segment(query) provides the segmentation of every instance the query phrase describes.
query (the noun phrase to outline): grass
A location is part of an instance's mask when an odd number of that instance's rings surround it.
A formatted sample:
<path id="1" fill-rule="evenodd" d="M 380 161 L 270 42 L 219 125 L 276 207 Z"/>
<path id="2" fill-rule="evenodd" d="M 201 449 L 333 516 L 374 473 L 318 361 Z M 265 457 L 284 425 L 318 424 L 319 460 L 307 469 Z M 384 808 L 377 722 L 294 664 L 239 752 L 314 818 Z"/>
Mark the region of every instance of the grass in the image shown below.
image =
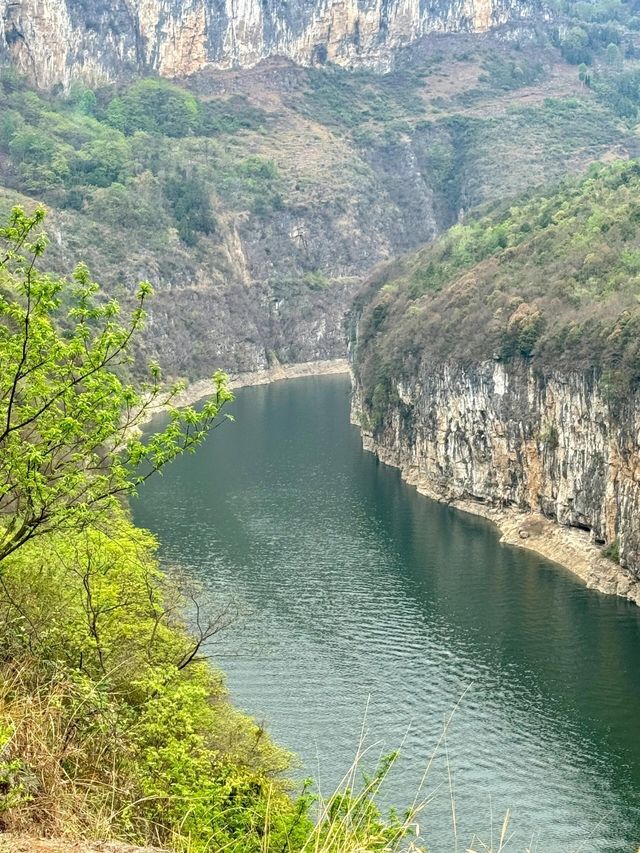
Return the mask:
<path id="1" fill-rule="evenodd" d="M 123 808 L 135 808 L 134 802 L 121 806 L 126 795 L 113 759 L 112 735 L 87 732 L 79 739 L 78 728 L 83 728 L 87 693 L 53 670 L 47 680 L 33 674 L 42 670 L 27 658 L 0 669 L 0 715 L 3 737 L 2 756 L 20 756 L 20 764 L 34 769 L 20 780 L 13 803 L 4 802 L 0 815 L 1 829 L 13 835 L 65 839 L 69 844 L 84 840 L 118 841 L 123 840 L 122 827 Z M 443 726 L 413 799 L 402 815 L 384 818 L 378 802 L 382 788 L 392 772 L 400 751 L 384 756 L 378 743 L 367 744 L 366 713 L 354 759 L 335 790 L 327 797 L 318 794 L 314 805 L 315 821 L 309 832 L 294 848 L 301 853 L 417 853 L 424 850 L 420 822 L 425 810 L 441 786 L 428 792 L 429 774 L 437 755 L 445 753 L 452 820 L 452 850 L 458 848 L 455 793 L 447 749 L 447 733 L 457 709 L 457 704 Z M 261 835 L 263 853 L 275 851 L 272 841 L 282 842 L 282 836 L 274 831 L 279 820 L 278 809 L 266 807 Z M 503 850 L 508 840 L 509 814 L 505 815 L 497 845 L 485 844 L 476 835 L 464 849 L 471 853 Z M 177 827 L 172 838 L 164 835 L 161 847 L 186 853 L 203 849 L 190 843 L 188 831 L 184 836 Z M 85 770 L 86 737 L 90 738 L 95 774 Z M 151 843 L 157 835 L 156 827 L 149 825 L 145 834 Z M 310 783 L 306 783 L 301 802 L 308 795 Z M 213 846 L 211 852 L 222 853 L 224 846 Z M 184 802 L 185 817 L 192 803 Z M 101 805 L 96 810 L 96 791 Z"/>
<path id="2" fill-rule="evenodd" d="M 4 743 L 0 755 L 20 754 L 38 771 L 25 782 L 25 796 L 37 791 L 37 811 L 26 802 L 0 811 L 0 833 L 6 833 L 2 853 L 12 853 L 10 838 L 55 838 L 82 851 L 84 841 L 88 850 L 93 840 L 125 843 L 122 832 L 122 808 L 115 805 L 123 799 L 115 766 L 110 779 L 74 776 L 74 762 L 79 758 L 76 727 L 87 697 L 53 672 L 49 681 L 43 680 L 33 690 L 31 664 L 27 659 L 13 666 L 10 678 L 6 665 L 0 671 L 0 714 Z M 448 799 L 450 817 L 449 853 L 533 853 L 537 848 L 533 840 L 524 846 L 514 841 L 515 832 L 510 809 L 494 823 L 493 814 L 486 832 L 474 832 L 468 840 L 463 837 L 458 822 L 458 801 L 447 741 L 456 714 L 471 687 L 467 687 L 445 720 L 413 796 L 403 813 L 384 816 L 381 796 L 405 744 L 392 754 L 384 754 L 381 743 L 369 741 L 366 710 L 355 755 L 343 777 L 329 795 L 314 794 L 314 824 L 295 846 L 296 853 L 424 853 L 430 849 L 428 807 L 443 792 Z M 282 845 L 282 836 L 278 832 L 278 809 L 266 807 L 261 833 L 261 853 L 284 853 L 295 848 Z M 201 853 L 202 849 L 177 827 L 172 837 L 163 837 L 161 849 L 189 853 Z M 104 760 L 109 771 L 110 746 L 96 742 L 95 763 Z M 444 778 L 430 788 L 435 760 L 444 759 Z M 102 790 L 102 809 L 95 809 L 95 788 Z M 151 824 L 146 832 L 152 844 L 157 830 Z M 209 847 L 210 853 L 224 853 L 226 845 Z M 306 781 L 302 797 L 310 796 L 312 782 Z M 567 853 L 581 853 L 587 841 Z M 184 802 L 185 818 L 193 802 Z"/>

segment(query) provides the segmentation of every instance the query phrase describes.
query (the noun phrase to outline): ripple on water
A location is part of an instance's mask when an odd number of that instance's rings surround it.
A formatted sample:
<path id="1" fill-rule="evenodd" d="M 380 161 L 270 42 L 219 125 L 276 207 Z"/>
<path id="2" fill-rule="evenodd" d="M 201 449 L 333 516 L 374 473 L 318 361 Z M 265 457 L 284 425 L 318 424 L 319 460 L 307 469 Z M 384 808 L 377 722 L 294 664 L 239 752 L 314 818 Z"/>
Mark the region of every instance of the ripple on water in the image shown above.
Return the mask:
<path id="1" fill-rule="evenodd" d="M 179 565 L 200 580 L 210 609 L 234 597 L 244 617 L 213 652 L 225 670 L 236 702 L 266 723 L 277 739 L 297 752 L 326 791 L 342 777 L 355 752 L 365 712 L 371 755 L 403 745 L 403 752 L 386 789 L 387 802 L 409 803 L 449 714 L 463 696 L 447 734 L 447 754 L 453 777 L 461 848 L 476 830 L 486 842 L 497 838 L 503 814 L 510 808 L 515 836 L 509 849 L 522 849 L 534 836 L 540 851 L 594 850 L 600 853 L 636 849 L 639 840 L 640 742 L 640 625 L 637 608 L 583 589 L 570 575 L 531 554 L 499 545 L 495 531 L 484 520 L 461 514 L 422 498 L 360 448 L 358 433 L 348 424 L 348 387 L 342 378 L 334 377 L 242 390 L 235 405 L 236 424 L 221 431 L 194 456 L 179 461 L 162 479 L 148 482 L 134 508 L 136 521 L 158 533 L 164 563 Z M 423 833 L 434 852 L 452 850 L 451 808 L 446 760 L 442 749 L 430 772 L 426 790 L 437 792 L 422 817 Z"/>

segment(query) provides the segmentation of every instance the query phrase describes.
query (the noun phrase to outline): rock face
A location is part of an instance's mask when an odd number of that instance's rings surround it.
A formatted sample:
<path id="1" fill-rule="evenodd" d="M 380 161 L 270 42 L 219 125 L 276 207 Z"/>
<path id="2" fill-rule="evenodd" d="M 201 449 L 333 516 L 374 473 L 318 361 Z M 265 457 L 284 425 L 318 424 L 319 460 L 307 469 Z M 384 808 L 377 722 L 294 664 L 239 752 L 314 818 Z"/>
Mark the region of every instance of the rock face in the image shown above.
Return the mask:
<path id="1" fill-rule="evenodd" d="M 541 15 L 540 0 L 439 0 L 430 4 L 412 0 L 297 0 L 291 4 L 282 0 L 0 0 L 0 51 L 36 84 L 42 87 L 68 83 L 80 75 L 92 83 L 107 82 L 127 72 L 155 71 L 167 77 L 187 75 L 207 67 L 223 68 L 252 66 L 268 56 L 284 56 L 304 65 L 331 62 L 346 66 L 363 64 L 380 69 L 390 68 L 394 52 L 427 34 L 442 32 L 481 32 Z"/>
<path id="2" fill-rule="evenodd" d="M 640 395 L 636 394 L 623 403 L 609 404 L 602 386 L 594 376 L 554 374 L 546 377 L 534 373 L 526 363 L 508 365 L 498 362 L 487 362 L 473 366 L 423 366 L 410 384 L 396 383 L 393 403 L 382 413 L 375 414 L 365 403 L 365 390 L 355 381 L 354 418 L 363 428 L 365 445 L 389 463 L 401 468 L 408 479 L 421 485 L 421 490 L 440 500 L 537 513 L 561 525 L 589 531 L 592 542 L 618 549 L 621 566 L 640 578 Z M 529 539 L 526 529 L 521 539 Z M 375 417 L 378 427 L 371 428 Z"/>

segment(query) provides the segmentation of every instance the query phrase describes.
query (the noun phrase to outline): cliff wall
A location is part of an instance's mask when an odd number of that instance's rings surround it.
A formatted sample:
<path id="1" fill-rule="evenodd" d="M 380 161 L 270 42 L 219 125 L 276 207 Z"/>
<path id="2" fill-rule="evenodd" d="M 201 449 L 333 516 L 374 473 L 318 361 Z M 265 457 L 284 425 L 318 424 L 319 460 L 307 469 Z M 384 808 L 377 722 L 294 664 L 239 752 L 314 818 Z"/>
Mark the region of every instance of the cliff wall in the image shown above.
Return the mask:
<path id="1" fill-rule="evenodd" d="M 330 62 L 346 66 L 362 64 L 379 69 L 389 69 L 395 51 L 430 33 L 455 32 L 483 32 L 502 25 L 519 22 L 540 14 L 540 0 L 439 0 L 435 3 L 424 3 L 417 0 L 302 0 L 293 4 L 275 0 L 83 0 L 0 0 L 0 52 L 41 88 L 68 83 L 79 75 L 93 83 L 110 81 L 127 72 L 155 71 L 169 77 L 187 75 L 206 68 L 250 67 L 269 56 L 285 56 L 302 65 Z"/>
<path id="2" fill-rule="evenodd" d="M 424 364 L 411 382 L 397 381 L 387 410 L 377 415 L 379 427 L 372 429 L 373 414 L 359 382 L 355 381 L 353 415 L 362 428 L 365 445 L 384 461 L 400 468 L 407 479 L 436 499 L 457 503 L 491 517 L 483 508 L 497 509 L 497 519 L 508 517 L 509 512 L 537 514 L 560 525 L 587 531 L 592 544 L 607 545 L 612 556 L 619 552 L 619 565 L 628 572 L 614 572 L 611 560 L 605 560 L 600 549 L 591 549 L 595 560 L 601 559 L 600 569 L 584 576 L 608 592 L 618 592 L 640 602 L 639 589 L 634 580 L 640 576 L 640 396 L 637 392 L 621 403 L 610 404 L 594 375 L 538 375 L 524 362 L 509 364 L 489 361 L 466 367 L 447 364 L 438 367 Z M 570 560 L 561 560 L 577 570 Z"/>

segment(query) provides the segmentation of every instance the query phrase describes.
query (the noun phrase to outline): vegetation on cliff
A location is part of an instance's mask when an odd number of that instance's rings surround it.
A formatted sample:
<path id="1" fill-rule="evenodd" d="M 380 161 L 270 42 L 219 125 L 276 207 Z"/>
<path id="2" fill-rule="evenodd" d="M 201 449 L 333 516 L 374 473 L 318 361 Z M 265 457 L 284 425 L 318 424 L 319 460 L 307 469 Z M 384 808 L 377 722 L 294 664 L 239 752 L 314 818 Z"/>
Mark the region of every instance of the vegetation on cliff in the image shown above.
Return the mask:
<path id="1" fill-rule="evenodd" d="M 582 181 L 570 180 L 547 194 L 534 194 L 452 228 L 436 242 L 378 272 L 360 298 L 356 314 L 362 311 L 355 357 L 356 369 L 365 389 L 366 401 L 378 421 L 394 393 L 395 381 L 417 375 L 419 366 L 451 360 L 464 364 L 487 360 L 525 359 L 540 371 L 597 371 L 612 399 L 621 398 L 640 383 L 640 164 L 635 161 L 593 166 Z"/>
<path id="2" fill-rule="evenodd" d="M 625 120 L 579 78 L 578 68 L 564 61 L 553 35 L 539 30 L 510 43 L 493 37 L 439 36 L 398 56 L 395 72 L 384 75 L 327 67 L 303 69 L 275 59 L 252 70 L 202 73 L 183 81 L 137 80 L 93 90 L 76 81 L 68 91 L 36 92 L 6 68 L 0 78 L 0 209 L 37 199 L 49 205 L 53 240 L 47 256 L 51 269 L 64 272 L 81 259 L 99 271 L 105 287 L 125 303 L 143 278 L 154 284 L 153 335 L 143 331 L 139 348 L 142 361 L 155 356 L 172 375 L 201 379 L 213 363 L 231 371 L 265 368 L 270 360 L 301 361 L 344 355 L 340 323 L 362 276 L 377 262 L 419 246 L 456 221 L 461 213 L 492 199 L 515 196 L 528 187 L 552 181 L 611 152 L 635 154 L 638 143 Z"/>

